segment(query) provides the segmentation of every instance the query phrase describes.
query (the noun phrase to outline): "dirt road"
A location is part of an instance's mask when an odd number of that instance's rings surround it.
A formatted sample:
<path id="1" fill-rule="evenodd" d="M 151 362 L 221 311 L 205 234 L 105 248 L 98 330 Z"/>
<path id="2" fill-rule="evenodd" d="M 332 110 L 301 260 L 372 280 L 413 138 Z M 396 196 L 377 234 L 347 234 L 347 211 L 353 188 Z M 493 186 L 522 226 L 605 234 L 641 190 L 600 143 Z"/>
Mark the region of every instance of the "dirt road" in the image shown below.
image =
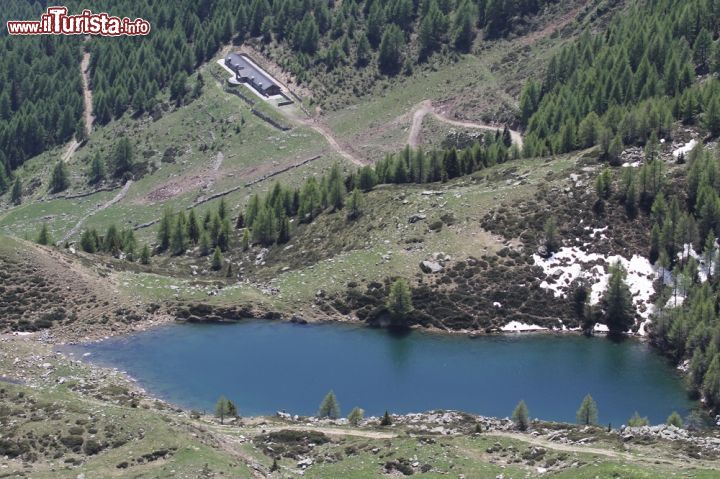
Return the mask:
<path id="1" fill-rule="evenodd" d="M 94 117 L 92 113 L 93 103 L 92 92 L 89 85 L 89 70 L 90 52 L 84 52 L 80 67 L 81 68 L 83 88 L 84 108 L 84 117 L 87 136 L 89 136 L 92 130 L 92 126 L 94 121 Z"/>
<path id="2" fill-rule="evenodd" d="M 430 114 L 439 121 L 455 126 L 463 128 L 478 129 L 493 131 L 502 131 L 504 127 L 463 120 L 456 120 L 448 118 L 437 111 L 433 105 L 431 100 L 424 100 L 416 106 L 413 115 L 412 123 L 407 143 L 410 147 L 415 148 L 421 145 L 420 134 L 422 127 L 422 122 L 426 115 Z M 522 134 L 514 130 L 510 130 L 511 137 L 513 142 L 522 148 L 523 144 Z"/>
<path id="3" fill-rule="evenodd" d="M 92 92 L 89 86 L 89 68 L 90 54 L 85 51 L 80 65 L 83 89 L 84 109 L 84 118 L 86 133 L 89 136 L 92 130 L 92 125 L 94 121 L 94 117 L 92 114 Z M 66 149 L 62 157 L 62 162 L 66 163 L 70 161 L 76 151 L 81 144 L 73 137 Z"/>

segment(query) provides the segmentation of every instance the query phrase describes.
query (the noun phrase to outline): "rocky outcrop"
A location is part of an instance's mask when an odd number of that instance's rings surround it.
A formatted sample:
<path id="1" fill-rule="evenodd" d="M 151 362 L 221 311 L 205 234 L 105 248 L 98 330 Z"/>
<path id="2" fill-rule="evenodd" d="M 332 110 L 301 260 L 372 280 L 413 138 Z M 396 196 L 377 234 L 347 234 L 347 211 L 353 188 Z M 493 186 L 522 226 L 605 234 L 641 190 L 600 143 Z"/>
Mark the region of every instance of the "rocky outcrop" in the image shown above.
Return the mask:
<path id="1" fill-rule="evenodd" d="M 277 312 L 267 311 L 255 308 L 247 305 L 237 306 L 219 306 L 200 303 L 178 306 L 174 311 L 174 315 L 177 321 L 215 323 L 234 321 L 238 321 L 244 319 L 282 319 L 282 315 Z"/>

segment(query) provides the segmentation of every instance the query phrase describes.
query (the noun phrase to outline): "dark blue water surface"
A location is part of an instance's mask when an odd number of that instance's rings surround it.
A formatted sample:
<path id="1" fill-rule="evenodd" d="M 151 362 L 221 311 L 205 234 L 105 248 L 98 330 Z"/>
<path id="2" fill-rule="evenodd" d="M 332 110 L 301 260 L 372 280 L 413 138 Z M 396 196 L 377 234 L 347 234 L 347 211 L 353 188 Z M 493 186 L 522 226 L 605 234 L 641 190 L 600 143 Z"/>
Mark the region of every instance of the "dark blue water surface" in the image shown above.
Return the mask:
<path id="1" fill-rule="evenodd" d="M 646 344 L 632 340 L 616 343 L 603 338 L 588 338 L 572 335 L 505 335 L 475 339 L 418 332 L 401 335 L 362 327 L 332 324 L 308 325 L 250 320 L 234 324 L 212 325 L 175 325 L 96 343 L 65 348 L 77 357 L 88 351 L 92 362 L 125 370 L 152 394 L 187 408 L 211 410 L 220 394 L 234 400 L 243 415 L 269 414 L 279 410 L 305 415 L 314 414 L 325 393 L 334 389 L 344 413 L 359 405 L 369 414 L 419 412 L 434 409 L 456 409 L 491 416 L 509 416 L 517 402 L 524 398 L 533 417 L 572 422 L 582 398 L 590 392 L 598 404 L 600 423 L 622 424 L 636 411 L 654 423 L 663 422 L 674 409 L 684 415 L 695 404 L 687 398 L 681 378 L 674 369 Z"/>

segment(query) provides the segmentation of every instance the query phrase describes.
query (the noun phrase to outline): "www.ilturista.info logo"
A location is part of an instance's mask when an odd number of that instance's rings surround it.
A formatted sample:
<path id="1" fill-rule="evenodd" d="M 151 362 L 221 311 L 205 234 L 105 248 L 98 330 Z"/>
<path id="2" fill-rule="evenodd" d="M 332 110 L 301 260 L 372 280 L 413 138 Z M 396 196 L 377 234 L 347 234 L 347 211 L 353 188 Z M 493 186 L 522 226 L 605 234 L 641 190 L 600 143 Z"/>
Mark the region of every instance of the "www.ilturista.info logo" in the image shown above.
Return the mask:
<path id="1" fill-rule="evenodd" d="M 47 7 L 47 13 L 43 14 L 39 21 L 7 21 L 7 30 L 10 35 L 89 35 L 112 36 L 125 36 L 148 35 L 151 29 L 150 23 L 142 18 L 138 18 L 134 20 L 112 16 L 107 13 L 93 13 L 89 10 L 84 10 L 78 15 L 68 15 L 68 8 L 61 6 Z"/>

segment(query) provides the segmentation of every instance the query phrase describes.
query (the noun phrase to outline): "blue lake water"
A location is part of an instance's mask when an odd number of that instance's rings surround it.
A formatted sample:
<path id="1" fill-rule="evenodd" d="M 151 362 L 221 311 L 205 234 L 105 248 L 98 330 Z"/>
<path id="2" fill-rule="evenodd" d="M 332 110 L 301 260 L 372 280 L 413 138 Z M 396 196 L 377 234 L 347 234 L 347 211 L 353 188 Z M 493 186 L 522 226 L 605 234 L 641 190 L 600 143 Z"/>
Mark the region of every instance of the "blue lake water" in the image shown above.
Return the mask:
<path id="1" fill-rule="evenodd" d="M 674 410 L 684 415 L 695 405 L 687 397 L 681 378 L 671 365 L 644 343 L 631 340 L 616 343 L 603 338 L 588 338 L 572 335 L 510 335 L 473 338 L 417 332 L 399 335 L 380 330 L 336 324 L 302 325 L 281 322 L 248 320 L 239 323 L 204 325 L 191 324 L 173 325 L 97 343 L 65 347 L 77 357 L 88 351 L 90 361 L 126 371 L 150 393 L 184 407 L 211 411 L 220 394 L 235 400 L 242 415 L 271 414 L 279 410 L 302 415 L 315 414 L 324 394 L 333 389 L 345 415 L 354 405 L 364 408 L 368 414 L 419 412 L 434 409 L 456 409 L 491 416 L 508 417 L 519 400 L 525 399 L 532 417 L 573 422 L 582 398 L 589 392 L 598 403 L 600 423 L 622 424 L 636 411 L 659 424 Z"/>

